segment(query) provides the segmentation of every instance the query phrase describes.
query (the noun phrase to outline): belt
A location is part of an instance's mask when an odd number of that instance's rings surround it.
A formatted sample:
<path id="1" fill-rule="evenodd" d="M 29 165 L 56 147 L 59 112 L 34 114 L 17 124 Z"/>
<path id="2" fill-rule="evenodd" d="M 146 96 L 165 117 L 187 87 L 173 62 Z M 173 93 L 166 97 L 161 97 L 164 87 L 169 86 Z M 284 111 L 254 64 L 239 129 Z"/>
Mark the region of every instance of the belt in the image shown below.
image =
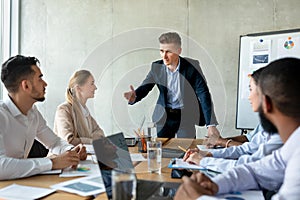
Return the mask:
<path id="1" fill-rule="evenodd" d="M 165 110 L 169 113 L 177 114 L 181 114 L 181 109 L 174 109 L 166 107 Z"/>

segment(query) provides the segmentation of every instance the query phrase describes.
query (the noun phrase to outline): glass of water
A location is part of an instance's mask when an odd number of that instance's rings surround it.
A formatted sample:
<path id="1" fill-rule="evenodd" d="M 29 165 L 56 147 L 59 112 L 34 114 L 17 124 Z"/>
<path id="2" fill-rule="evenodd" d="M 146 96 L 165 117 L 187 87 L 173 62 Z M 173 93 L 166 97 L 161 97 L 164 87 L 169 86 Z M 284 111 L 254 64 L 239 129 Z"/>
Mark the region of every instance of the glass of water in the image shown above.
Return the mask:
<path id="1" fill-rule="evenodd" d="M 116 170 L 112 170 L 112 196 L 113 200 L 120 200 L 118 199 L 127 200 L 136 200 L 136 190 L 137 182 L 135 173 L 133 169 L 128 169 L 120 170 L 114 169 Z"/>
<path id="2" fill-rule="evenodd" d="M 162 145 L 161 141 L 147 141 L 147 148 L 148 166 L 148 171 L 152 173 L 161 173 L 161 169 L 162 151 Z"/>

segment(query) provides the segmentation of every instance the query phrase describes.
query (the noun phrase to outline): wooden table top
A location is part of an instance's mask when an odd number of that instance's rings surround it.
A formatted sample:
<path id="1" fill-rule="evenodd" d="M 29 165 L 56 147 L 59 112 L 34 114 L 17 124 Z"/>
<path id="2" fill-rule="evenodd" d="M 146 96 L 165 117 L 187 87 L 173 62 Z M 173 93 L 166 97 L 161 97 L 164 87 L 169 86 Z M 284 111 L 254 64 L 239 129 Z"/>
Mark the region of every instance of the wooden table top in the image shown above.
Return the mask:
<path id="1" fill-rule="evenodd" d="M 50 186 L 58 183 L 70 180 L 77 178 L 78 177 L 66 178 L 62 178 L 57 175 L 38 175 L 30 177 L 19 179 L 14 180 L 0 181 L 0 188 L 13 184 L 17 184 L 29 186 L 38 187 L 50 188 Z M 162 158 L 162 165 L 161 174 L 151 173 L 147 172 L 147 161 L 139 162 L 135 163 L 135 169 L 138 179 L 152 180 L 164 182 L 180 182 L 180 179 L 175 179 L 171 178 L 171 169 L 166 166 L 169 164 L 171 158 Z M 195 148 L 197 144 L 202 144 L 202 140 L 198 139 L 189 139 L 175 138 L 169 139 L 163 138 L 159 138 L 163 144 L 163 148 L 167 148 L 178 149 L 178 145 L 179 145 L 187 149 L 190 148 Z M 50 195 L 43 198 L 43 199 L 48 200 L 53 200 L 68 199 L 77 200 L 94 199 L 98 200 L 107 199 L 106 194 L 102 193 L 95 198 L 90 196 L 91 197 L 83 197 L 78 195 L 65 192 L 61 191 L 57 191 Z M 129 150 L 132 153 L 137 153 L 137 147 L 130 147 Z"/>

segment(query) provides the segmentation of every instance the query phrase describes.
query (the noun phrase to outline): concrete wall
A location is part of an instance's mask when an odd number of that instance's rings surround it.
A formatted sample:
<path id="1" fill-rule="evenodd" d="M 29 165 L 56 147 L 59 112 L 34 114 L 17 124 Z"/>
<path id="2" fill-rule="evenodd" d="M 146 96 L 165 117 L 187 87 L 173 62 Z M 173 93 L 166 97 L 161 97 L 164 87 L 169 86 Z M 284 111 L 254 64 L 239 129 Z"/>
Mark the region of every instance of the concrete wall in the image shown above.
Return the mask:
<path id="1" fill-rule="evenodd" d="M 94 99 L 88 101 L 88 105 L 92 113 L 107 135 L 121 130 L 128 133 L 138 127 L 143 115 L 149 121 L 158 90 L 153 91 L 147 99 L 139 104 L 129 107 L 123 97 L 123 92 L 129 90 L 129 83 L 138 86 L 148 72 L 151 61 L 159 59 L 158 43 L 157 38 L 163 32 L 171 30 L 180 33 L 183 39 L 183 55 L 199 59 L 206 77 L 214 100 L 216 113 L 220 124 L 219 128 L 224 136 L 240 134 L 235 125 L 239 46 L 239 37 L 244 34 L 260 32 L 299 28 L 300 0 L 163 0 L 39 0 L 21 0 L 21 54 L 28 55 L 34 55 L 40 59 L 45 79 L 48 83 L 46 101 L 38 104 L 50 127 L 53 127 L 54 116 L 57 105 L 64 101 L 64 95 L 69 78 L 74 71 L 81 68 L 85 68 L 92 71 L 97 81 L 98 90 Z"/>

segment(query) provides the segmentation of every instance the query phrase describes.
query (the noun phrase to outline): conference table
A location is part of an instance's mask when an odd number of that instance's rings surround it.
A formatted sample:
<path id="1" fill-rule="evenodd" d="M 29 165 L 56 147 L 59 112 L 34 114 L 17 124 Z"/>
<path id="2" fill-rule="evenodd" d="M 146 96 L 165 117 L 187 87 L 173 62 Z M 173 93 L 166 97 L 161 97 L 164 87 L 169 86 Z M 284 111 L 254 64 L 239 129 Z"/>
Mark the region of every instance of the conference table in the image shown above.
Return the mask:
<path id="1" fill-rule="evenodd" d="M 62 178 L 58 176 L 60 175 L 55 174 L 53 175 L 36 175 L 31 177 L 19 179 L 14 180 L 0 181 L 0 188 L 2 188 L 12 184 L 16 184 L 28 186 L 50 188 L 51 184 L 52 185 L 74 179 L 80 177 L 76 177 Z M 153 173 L 148 172 L 147 168 L 147 161 L 142 161 L 134 162 L 135 169 L 136 173 L 138 179 L 151 180 L 159 181 L 164 182 L 182 182 L 178 179 L 171 178 L 171 169 L 167 167 L 171 159 L 172 158 L 166 158 L 162 157 L 162 165 L 161 174 Z M 163 148 L 174 149 L 178 149 L 178 146 L 188 149 L 189 148 L 196 148 L 196 146 L 203 143 L 203 140 L 199 139 L 167 138 L 158 138 L 162 143 Z M 66 199 L 79 200 L 92 199 L 101 200 L 107 199 L 106 193 L 102 193 L 95 197 L 91 196 L 85 197 L 74 194 L 61 191 L 57 191 L 41 199 L 50 200 L 59 200 Z M 130 153 L 138 153 L 137 145 L 133 147 L 129 147 Z"/>

